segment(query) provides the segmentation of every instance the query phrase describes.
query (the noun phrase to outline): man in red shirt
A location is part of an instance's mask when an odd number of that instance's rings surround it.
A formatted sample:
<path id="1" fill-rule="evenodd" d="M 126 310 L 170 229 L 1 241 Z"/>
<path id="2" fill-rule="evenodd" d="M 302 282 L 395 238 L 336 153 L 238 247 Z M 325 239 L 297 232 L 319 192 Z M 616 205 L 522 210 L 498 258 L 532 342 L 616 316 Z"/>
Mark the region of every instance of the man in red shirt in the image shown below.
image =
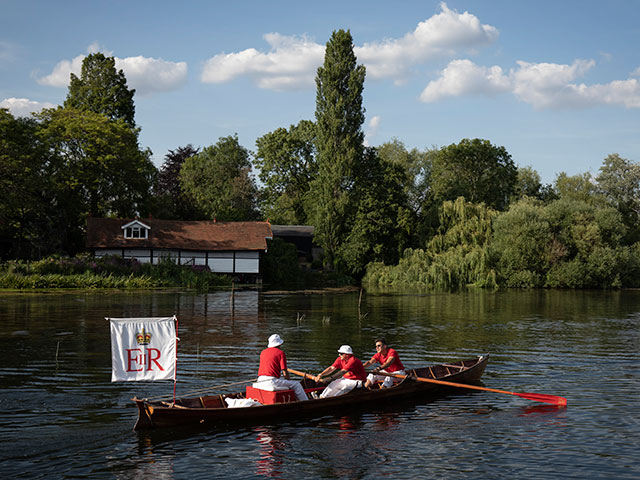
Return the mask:
<path id="1" fill-rule="evenodd" d="M 257 382 L 253 384 L 254 388 L 270 391 L 284 390 L 293 389 L 299 401 L 309 400 L 300 382 L 290 380 L 286 362 L 286 354 L 279 348 L 284 342 L 278 334 L 274 334 L 269 337 L 268 343 L 268 347 L 261 352 L 260 357 L 260 362 Z"/>
<path id="2" fill-rule="evenodd" d="M 321 393 L 320 398 L 336 396 L 347 393 L 354 388 L 362 386 L 362 382 L 366 379 L 366 373 L 363 365 L 361 361 L 353 355 L 352 348 L 348 345 L 342 345 L 338 351 L 339 355 L 335 362 L 320 373 L 314 379 L 319 382 L 322 381 L 321 377 L 326 374 L 330 375 L 338 371 L 339 374 L 343 374 L 343 377 L 332 381 Z"/>
<path id="3" fill-rule="evenodd" d="M 405 375 L 404 367 L 397 353 L 393 348 L 389 348 L 384 338 L 375 339 L 375 345 L 377 353 L 372 356 L 371 359 L 364 363 L 364 368 L 376 363 L 380 363 L 380 365 L 374 369 L 374 372 L 391 373 Z M 381 375 L 369 374 L 364 387 L 369 388 L 375 381 L 383 381 L 381 388 L 387 388 L 393 385 L 393 377 L 385 376 Z"/>

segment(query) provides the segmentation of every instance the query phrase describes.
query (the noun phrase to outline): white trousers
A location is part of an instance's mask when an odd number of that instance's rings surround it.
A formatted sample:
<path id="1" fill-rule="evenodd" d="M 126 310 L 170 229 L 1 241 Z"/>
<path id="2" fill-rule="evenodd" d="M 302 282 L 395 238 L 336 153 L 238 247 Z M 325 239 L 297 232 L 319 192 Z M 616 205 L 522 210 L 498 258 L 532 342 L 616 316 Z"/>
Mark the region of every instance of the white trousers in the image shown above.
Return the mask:
<path id="1" fill-rule="evenodd" d="M 320 398 L 332 397 L 348 393 L 348 392 L 357 387 L 362 386 L 362 382 L 358 380 L 347 379 L 343 378 L 339 378 L 331 382 L 321 393 Z"/>
<path id="2" fill-rule="evenodd" d="M 252 387 L 268 391 L 288 390 L 290 389 L 294 391 L 298 400 L 300 401 L 309 400 L 300 382 L 286 379 L 268 376 L 258 376 L 256 384 L 255 382 Z"/>
<path id="3" fill-rule="evenodd" d="M 393 384 L 394 378 L 392 377 L 380 375 L 373 374 L 369 374 L 366 379 L 372 383 L 379 381 L 383 381 L 381 388 L 390 388 Z M 404 370 L 389 372 L 395 374 L 404 375 L 406 374 Z M 388 373 L 384 370 L 381 370 L 380 373 Z"/>

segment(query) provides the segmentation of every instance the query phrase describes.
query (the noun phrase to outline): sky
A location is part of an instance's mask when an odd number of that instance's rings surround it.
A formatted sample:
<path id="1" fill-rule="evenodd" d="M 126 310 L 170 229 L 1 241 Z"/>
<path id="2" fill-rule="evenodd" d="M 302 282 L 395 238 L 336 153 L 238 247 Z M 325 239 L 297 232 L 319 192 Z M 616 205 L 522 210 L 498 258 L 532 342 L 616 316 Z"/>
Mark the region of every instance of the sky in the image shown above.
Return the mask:
<path id="1" fill-rule="evenodd" d="M 351 32 L 358 62 L 366 67 L 363 101 L 367 116 L 363 128 L 368 146 L 377 146 L 397 138 L 409 149 L 441 148 L 468 138 L 480 138 L 507 149 L 517 166 L 535 168 L 544 183 L 552 183 L 559 173 L 596 175 L 605 158 L 613 152 L 636 163 L 640 161 L 640 0 L 526 0 L 406 1 L 350 0 L 314 2 L 294 1 L 247 1 L 81 0 L 0 0 L 0 105 L 19 117 L 64 103 L 71 73 L 79 74 L 84 56 L 99 51 L 116 59 L 116 67 L 123 70 L 130 88 L 135 88 L 136 123 L 141 129 L 140 146 L 152 149 L 154 163 L 160 168 L 168 151 L 184 146 L 205 147 L 236 133 L 242 146 L 254 152 L 256 139 L 276 129 L 315 119 L 315 75 L 323 60 L 325 45 L 334 30 L 345 29 Z"/>

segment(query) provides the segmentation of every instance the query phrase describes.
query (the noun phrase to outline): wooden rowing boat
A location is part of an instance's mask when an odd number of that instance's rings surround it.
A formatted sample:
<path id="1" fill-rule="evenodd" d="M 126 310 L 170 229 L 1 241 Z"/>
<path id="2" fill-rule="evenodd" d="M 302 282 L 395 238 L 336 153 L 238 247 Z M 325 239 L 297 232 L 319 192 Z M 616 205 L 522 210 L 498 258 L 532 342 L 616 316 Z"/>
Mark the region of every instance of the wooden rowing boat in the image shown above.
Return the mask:
<path id="1" fill-rule="evenodd" d="M 249 386 L 245 392 L 177 399 L 171 402 L 133 398 L 138 408 L 138 418 L 134 430 L 184 425 L 199 425 L 210 427 L 238 423 L 247 423 L 272 422 L 278 419 L 289 419 L 293 417 L 325 412 L 352 406 L 381 405 L 391 400 L 408 399 L 443 391 L 452 388 L 441 385 L 416 381 L 412 376 L 465 384 L 477 383 L 484 372 L 489 355 L 483 355 L 471 359 L 407 370 L 408 376 L 389 388 L 381 389 L 378 384 L 371 389 L 357 388 L 344 395 L 335 397 L 312 399 L 310 393 L 315 392 L 320 393 L 326 385 L 316 382 L 310 378 L 304 378 L 301 383 L 310 397 L 310 401 L 297 401 L 292 391 L 274 392 L 257 391 Z M 227 399 L 246 399 L 255 398 L 262 400 L 264 404 L 242 408 L 228 408 Z"/>

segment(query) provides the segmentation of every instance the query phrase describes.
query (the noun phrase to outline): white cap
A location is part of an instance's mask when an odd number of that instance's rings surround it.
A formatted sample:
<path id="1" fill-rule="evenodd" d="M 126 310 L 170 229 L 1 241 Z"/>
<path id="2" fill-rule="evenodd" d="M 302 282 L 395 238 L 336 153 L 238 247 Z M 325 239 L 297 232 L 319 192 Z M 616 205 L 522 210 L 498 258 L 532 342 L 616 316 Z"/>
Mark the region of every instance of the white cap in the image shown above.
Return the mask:
<path id="1" fill-rule="evenodd" d="M 276 347 L 283 344 L 284 342 L 278 334 L 274 334 L 269 337 L 268 344 L 268 348 L 275 347 Z"/>
<path id="2" fill-rule="evenodd" d="M 348 345 L 343 345 L 339 348 L 338 353 L 350 354 L 353 354 L 352 348 Z"/>

